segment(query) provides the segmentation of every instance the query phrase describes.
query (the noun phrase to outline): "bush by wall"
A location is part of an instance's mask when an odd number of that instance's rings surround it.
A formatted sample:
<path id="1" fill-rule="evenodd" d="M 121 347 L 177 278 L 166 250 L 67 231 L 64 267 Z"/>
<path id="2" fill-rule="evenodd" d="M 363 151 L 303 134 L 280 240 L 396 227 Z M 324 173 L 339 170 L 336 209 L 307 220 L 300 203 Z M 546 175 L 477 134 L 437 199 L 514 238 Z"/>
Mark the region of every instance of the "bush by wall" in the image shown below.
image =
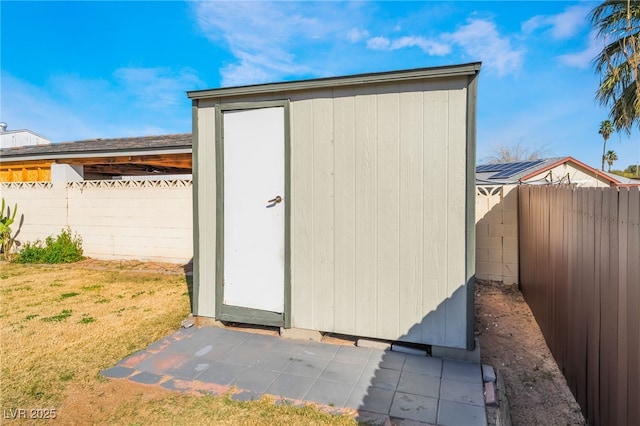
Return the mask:
<path id="1" fill-rule="evenodd" d="M 49 236 L 45 239 L 44 243 L 39 239 L 33 243 L 26 243 L 14 261 L 21 263 L 72 263 L 83 259 L 82 240 L 80 236 L 76 234 L 72 236 L 71 231 L 68 227 L 67 229 L 62 229 L 60 234 L 55 237 Z"/>

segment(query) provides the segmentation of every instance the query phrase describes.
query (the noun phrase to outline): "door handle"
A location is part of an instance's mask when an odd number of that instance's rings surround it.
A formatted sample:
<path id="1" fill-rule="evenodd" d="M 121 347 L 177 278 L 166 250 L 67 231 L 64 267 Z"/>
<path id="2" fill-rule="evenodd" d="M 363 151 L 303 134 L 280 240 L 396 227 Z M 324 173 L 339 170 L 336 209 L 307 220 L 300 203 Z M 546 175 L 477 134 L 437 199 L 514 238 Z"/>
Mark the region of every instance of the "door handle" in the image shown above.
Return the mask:
<path id="1" fill-rule="evenodd" d="M 273 199 L 266 201 L 270 204 L 277 204 L 281 202 L 282 202 L 282 197 L 278 195 Z"/>

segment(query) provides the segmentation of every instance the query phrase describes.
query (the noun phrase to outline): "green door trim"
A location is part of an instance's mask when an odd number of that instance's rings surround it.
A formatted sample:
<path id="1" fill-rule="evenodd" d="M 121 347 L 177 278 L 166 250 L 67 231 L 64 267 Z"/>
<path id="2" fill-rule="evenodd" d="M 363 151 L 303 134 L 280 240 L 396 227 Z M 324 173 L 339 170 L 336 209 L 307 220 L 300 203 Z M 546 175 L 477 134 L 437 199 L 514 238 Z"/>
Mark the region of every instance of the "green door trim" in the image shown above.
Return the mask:
<path id="1" fill-rule="evenodd" d="M 291 307 L 290 224 L 290 123 L 289 100 L 231 103 L 219 104 L 215 106 L 215 145 L 216 167 L 216 283 L 215 299 L 216 303 L 215 310 L 216 320 L 227 321 L 270 326 L 277 326 L 287 328 L 291 328 Z M 284 107 L 285 181 L 285 213 L 284 240 L 285 248 L 284 271 L 284 306 L 283 313 L 278 313 L 256 309 L 233 306 L 223 304 L 224 296 L 224 124 L 223 115 L 225 111 L 260 109 L 274 107 Z"/>

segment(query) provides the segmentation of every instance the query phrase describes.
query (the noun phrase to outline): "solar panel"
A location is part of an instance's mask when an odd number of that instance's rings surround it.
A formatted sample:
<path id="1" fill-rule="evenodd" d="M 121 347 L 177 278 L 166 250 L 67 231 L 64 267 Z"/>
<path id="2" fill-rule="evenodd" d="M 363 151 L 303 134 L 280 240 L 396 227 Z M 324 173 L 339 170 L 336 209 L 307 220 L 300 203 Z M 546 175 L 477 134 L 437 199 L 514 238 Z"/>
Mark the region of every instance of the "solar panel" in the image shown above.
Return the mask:
<path id="1" fill-rule="evenodd" d="M 496 174 L 491 176 L 490 178 L 493 179 L 508 178 L 520 173 L 523 171 L 528 169 L 543 162 L 545 160 L 534 160 L 536 161 L 519 162 L 503 164 L 506 166 Z"/>
<path id="2" fill-rule="evenodd" d="M 502 171 L 506 164 L 502 163 L 504 164 L 494 164 L 480 165 L 476 167 L 476 172 L 480 173 L 493 172 L 498 172 Z"/>

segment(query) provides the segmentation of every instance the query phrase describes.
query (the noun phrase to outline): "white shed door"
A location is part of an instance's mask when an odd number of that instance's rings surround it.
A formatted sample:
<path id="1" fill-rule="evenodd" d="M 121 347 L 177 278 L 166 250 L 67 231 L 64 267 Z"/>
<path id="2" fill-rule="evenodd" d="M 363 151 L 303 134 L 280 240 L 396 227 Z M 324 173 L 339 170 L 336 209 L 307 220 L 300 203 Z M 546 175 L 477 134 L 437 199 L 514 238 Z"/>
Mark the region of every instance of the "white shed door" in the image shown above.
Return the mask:
<path id="1" fill-rule="evenodd" d="M 224 269 L 223 304 L 228 305 L 282 313 L 284 309 L 284 260 L 285 256 L 284 223 L 285 159 L 284 107 L 257 109 L 223 112 L 224 188 Z"/>

